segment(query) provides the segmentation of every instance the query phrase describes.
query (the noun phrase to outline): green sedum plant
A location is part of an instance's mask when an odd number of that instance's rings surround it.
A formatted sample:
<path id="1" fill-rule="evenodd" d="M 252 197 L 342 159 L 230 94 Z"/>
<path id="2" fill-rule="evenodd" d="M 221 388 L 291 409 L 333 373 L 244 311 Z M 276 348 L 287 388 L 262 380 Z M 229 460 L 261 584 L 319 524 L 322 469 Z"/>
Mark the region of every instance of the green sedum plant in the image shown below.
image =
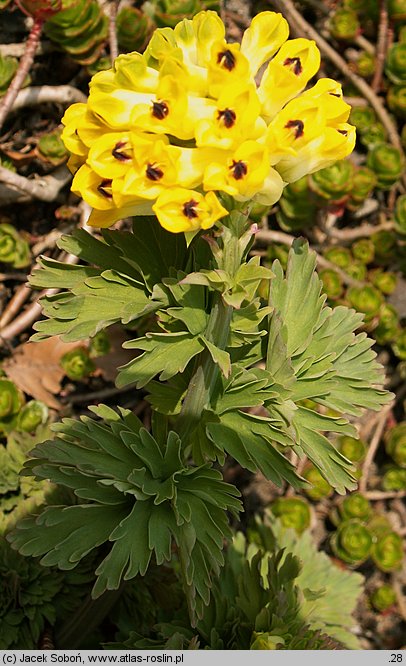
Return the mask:
<path id="1" fill-rule="evenodd" d="M 335 38 L 339 40 L 351 40 L 356 37 L 360 30 L 360 26 L 356 12 L 351 9 L 343 7 L 336 10 L 330 18 L 329 25 L 330 34 Z"/>
<path id="2" fill-rule="evenodd" d="M 142 51 L 145 47 L 151 34 L 154 25 L 148 15 L 135 7 L 128 6 L 121 9 L 117 14 L 116 20 L 117 38 L 120 49 L 124 51 Z"/>
<path id="3" fill-rule="evenodd" d="M 395 466 L 391 466 L 385 470 L 382 479 L 382 488 L 387 491 L 401 491 L 406 490 L 406 469 L 399 467 Z"/>
<path id="4" fill-rule="evenodd" d="M 273 514 L 279 518 L 283 526 L 287 528 L 292 527 L 297 533 L 301 533 L 310 526 L 311 515 L 309 505 L 303 498 L 297 497 L 282 497 L 275 500 L 272 504 L 270 508 Z"/>
<path id="5" fill-rule="evenodd" d="M 95 365 L 90 357 L 89 352 L 85 347 L 78 347 L 66 353 L 61 357 L 60 364 L 68 378 L 74 381 L 79 381 L 90 375 L 95 369 Z"/>
<path id="6" fill-rule="evenodd" d="M 389 189 L 401 176 L 404 166 L 402 155 L 399 150 L 389 144 L 379 143 L 370 150 L 367 159 L 367 166 L 375 172 L 377 179 L 377 187 L 384 190 Z"/>
<path id="7" fill-rule="evenodd" d="M 24 268 L 31 264 L 31 255 L 29 245 L 27 241 L 22 236 L 14 227 L 14 226 L 6 222 L 0 223 L 0 262 L 10 264 L 14 268 Z"/>
<path id="8" fill-rule="evenodd" d="M 384 572 L 396 571 L 400 568 L 404 559 L 403 544 L 403 540 L 400 535 L 393 531 L 388 531 L 388 532 L 378 535 L 371 549 L 371 556 L 374 562 L 379 569 Z"/>
<path id="9" fill-rule="evenodd" d="M 386 451 L 392 458 L 396 464 L 402 467 L 406 467 L 406 422 L 401 422 L 389 431 L 386 441 Z"/>
<path id="10" fill-rule="evenodd" d="M 331 538 L 331 545 L 335 555 L 347 563 L 355 567 L 363 563 L 370 555 L 373 543 L 372 536 L 367 527 L 358 519 L 350 519 L 340 523 L 336 532 L 334 532 Z"/>
<path id="11" fill-rule="evenodd" d="M 383 612 L 387 610 L 396 604 L 397 600 L 396 593 L 394 589 L 390 584 L 384 584 L 374 589 L 370 596 L 370 600 L 373 608 L 379 612 Z"/>
<path id="12" fill-rule="evenodd" d="M 16 425 L 21 408 L 25 405 L 25 397 L 21 390 L 11 381 L 0 376 L 0 435 L 10 432 Z"/>

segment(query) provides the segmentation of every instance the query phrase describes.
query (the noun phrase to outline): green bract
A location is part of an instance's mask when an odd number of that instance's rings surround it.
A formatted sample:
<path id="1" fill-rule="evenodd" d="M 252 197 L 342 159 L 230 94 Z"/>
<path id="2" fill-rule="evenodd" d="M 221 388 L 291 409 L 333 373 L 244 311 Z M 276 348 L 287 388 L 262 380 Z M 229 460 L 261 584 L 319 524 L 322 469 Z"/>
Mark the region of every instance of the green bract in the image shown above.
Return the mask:
<path id="1" fill-rule="evenodd" d="M 386 451 L 393 459 L 398 466 L 406 467 L 406 422 L 403 422 L 391 429 L 386 440 Z"/>
<path id="2" fill-rule="evenodd" d="M 310 526 L 310 518 L 311 520 L 310 508 L 307 502 L 303 498 L 283 497 L 275 500 L 272 504 L 270 508 L 273 514 L 279 518 L 283 526 L 287 528 L 292 527 L 297 533 L 301 533 Z"/>
<path id="3" fill-rule="evenodd" d="M 23 268 L 31 264 L 30 250 L 27 241 L 23 239 L 16 229 L 11 224 L 5 223 L 0 223 L 0 262 L 11 264 L 14 268 Z"/>
<path id="4" fill-rule="evenodd" d="M 401 153 L 393 146 L 381 143 L 372 148 L 367 159 L 367 166 L 371 168 L 375 173 L 377 177 L 377 186 L 382 189 L 388 189 L 398 180 L 402 173 L 404 165 L 403 159 Z"/>
<path id="5" fill-rule="evenodd" d="M 352 9 L 341 8 L 334 12 L 329 21 L 329 27 L 331 35 L 335 38 L 341 40 L 350 40 L 356 37 L 360 30 L 360 26 L 357 15 Z"/>
<path id="6" fill-rule="evenodd" d="M 356 566 L 360 565 L 369 557 L 372 546 L 372 537 L 366 526 L 358 520 L 352 519 L 341 523 L 336 532 L 332 535 L 331 543 L 334 553 L 341 559 L 347 563 Z"/>
<path id="7" fill-rule="evenodd" d="M 396 603 L 396 594 L 394 589 L 391 585 L 385 584 L 377 588 L 372 592 L 370 596 L 370 600 L 372 605 L 377 611 L 381 612 L 386 610 L 392 606 Z"/>
<path id="8" fill-rule="evenodd" d="M 123 7 L 118 13 L 116 18 L 117 38 L 121 50 L 130 52 L 135 51 L 142 52 L 149 40 L 153 26 L 151 21 L 147 14 L 134 7 Z"/>
<path id="9" fill-rule="evenodd" d="M 403 547 L 403 541 L 400 535 L 394 532 L 388 532 L 377 538 L 372 547 L 371 556 L 378 568 L 385 572 L 393 571 L 400 568 L 404 558 Z"/>
<path id="10" fill-rule="evenodd" d="M 4 378 L 0 378 L 0 435 L 11 431 L 16 425 L 18 415 L 25 402 L 25 398 L 23 394 L 14 383 Z"/>
<path id="11" fill-rule="evenodd" d="M 391 81 L 397 84 L 406 82 L 406 44 L 402 43 L 395 43 L 389 49 L 386 57 L 385 72 Z"/>

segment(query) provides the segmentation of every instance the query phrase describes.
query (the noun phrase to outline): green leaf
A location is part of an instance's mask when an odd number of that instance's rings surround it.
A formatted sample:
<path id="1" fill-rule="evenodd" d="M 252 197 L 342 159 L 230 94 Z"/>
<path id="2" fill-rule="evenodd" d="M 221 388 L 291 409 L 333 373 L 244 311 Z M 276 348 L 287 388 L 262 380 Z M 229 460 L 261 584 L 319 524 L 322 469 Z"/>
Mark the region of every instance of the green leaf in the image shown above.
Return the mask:
<path id="1" fill-rule="evenodd" d="M 122 387 L 135 382 L 136 388 L 142 388 L 158 374 L 161 381 L 169 379 L 178 373 L 184 371 L 190 360 L 204 349 L 203 343 L 197 338 L 188 333 L 181 332 L 170 334 L 149 334 L 148 337 L 126 342 L 123 346 L 130 349 L 140 349 L 145 352 L 134 359 L 120 369 L 117 380 L 117 386 Z"/>
<path id="2" fill-rule="evenodd" d="M 94 336 L 99 331 L 118 321 L 126 324 L 144 314 L 155 311 L 161 304 L 150 300 L 141 285 L 130 278 L 119 275 L 114 270 L 105 271 L 99 275 L 77 280 L 75 273 L 68 272 L 73 278 L 72 285 L 67 292 L 45 297 L 41 299 L 44 312 L 49 319 L 37 322 L 34 327 L 38 332 L 33 336 L 32 340 L 40 340 L 55 335 L 60 335 L 63 341 L 74 341 Z M 51 275 L 48 284 L 53 284 Z M 42 278 L 47 279 L 48 272 Z"/>
<path id="3" fill-rule="evenodd" d="M 212 358 L 213 362 L 218 365 L 222 373 L 226 378 L 230 376 L 231 370 L 231 362 L 229 353 L 221 349 L 215 345 L 205 338 L 202 334 L 199 339 L 207 348 Z"/>

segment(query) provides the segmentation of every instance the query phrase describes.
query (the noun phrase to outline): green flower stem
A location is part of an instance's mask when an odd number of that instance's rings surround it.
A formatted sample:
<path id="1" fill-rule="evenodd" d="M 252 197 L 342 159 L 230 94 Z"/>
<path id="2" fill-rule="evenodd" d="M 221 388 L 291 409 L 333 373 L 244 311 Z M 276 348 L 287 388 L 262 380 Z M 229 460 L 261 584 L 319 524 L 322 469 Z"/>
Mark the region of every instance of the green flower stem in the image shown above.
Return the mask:
<path id="1" fill-rule="evenodd" d="M 195 369 L 191 378 L 177 423 L 177 430 L 182 441 L 186 440 L 200 423 L 202 413 L 209 401 L 219 373 L 218 365 L 214 362 L 209 351 L 205 350 L 197 357 Z M 214 301 L 209 317 L 207 328 L 204 336 L 217 347 L 222 350 L 226 348 L 229 336 L 233 310 L 232 306 L 225 304 L 221 294 L 215 294 Z M 240 266 L 245 247 L 240 241 L 240 237 L 246 229 L 246 215 L 242 213 L 235 224 L 230 225 L 232 236 L 224 245 L 222 256 L 222 267 L 230 276 L 234 276 Z"/>
<path id="2" fill-rule="evenodd" d="M 185 397 L 178 421 L 177 428 L 182 442 L 190 435 L 200 422 L 201 415 L 209 400 L 219 372 L 218 368 L 207 349 L 199 357 Z M 233 308 L 225 304 L 220 294 L 217 294 L 211 311 L 205 337 L 222 350 L 226 347 L 229 334 Z"/>

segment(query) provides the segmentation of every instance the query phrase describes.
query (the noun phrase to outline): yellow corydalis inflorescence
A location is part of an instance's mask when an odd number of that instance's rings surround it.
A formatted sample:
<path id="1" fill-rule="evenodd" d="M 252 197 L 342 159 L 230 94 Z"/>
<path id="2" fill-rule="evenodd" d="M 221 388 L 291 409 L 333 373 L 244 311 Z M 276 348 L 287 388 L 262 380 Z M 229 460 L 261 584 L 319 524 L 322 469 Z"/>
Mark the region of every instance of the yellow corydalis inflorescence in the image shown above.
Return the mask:
<path id="1" fill-rule="evenodd" d="M 187 232 L 209 228 L 228 213 L 220 201 L 223 192 L 240 202 L 250 200 L 269 206 L 279 200 L 285 185 L 346 157 L 355 145 L 355 129 L 347 123 L 351 107 L 343 101 L 341 86 L 331 79 L 321 79 L 311 88 L 303 92 L 320 65 L 320 54 L 315 42 L 305 39 L 288 40 L 289 28 L 281 14 L 266 12 L 258 14 L 244 33 L 241 44 L 226 42 L 224 24 L 214 11 L 202 11 L 191 20 L 185 19 L 174 28 L 156 29 L 144 54 L 132 53 L 118 56 L 112 69 L 96 73 L 91 82 L 88 103 L 71 105 L 62 120 L 65 126 L 62 137 L 71 156 L 68 164 L 74 174 L 72 189 L 94 208 L 88 221 L 92 226 L 107 227 L 123 217 L 155 213 L 161 225 L 172 232 Z M 268 61 L 260 83 L 255 80 L 258 70 Z"/>

